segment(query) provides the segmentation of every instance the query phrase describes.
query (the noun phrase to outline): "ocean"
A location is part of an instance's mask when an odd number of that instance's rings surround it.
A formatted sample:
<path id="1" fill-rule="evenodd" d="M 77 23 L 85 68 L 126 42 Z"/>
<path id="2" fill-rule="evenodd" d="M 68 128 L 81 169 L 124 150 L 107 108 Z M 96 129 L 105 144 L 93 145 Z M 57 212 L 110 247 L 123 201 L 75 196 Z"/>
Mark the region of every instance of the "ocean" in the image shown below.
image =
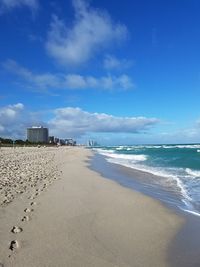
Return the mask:
<path id="1" fill-rule="evenodd" d="M 186 145 L 145 145 L 101 147 L 93 148 L 95 152 L 103 156 L 108 162 L 124 166 L 128 168 L 151 174 L 151 179 L 140 179 L 140 185 L 142 185 L 145 190 L 157 192 L 156 196 L 161 200 L 176 206 L 180 209 L 198 216 L 200 216 L 200 144 L 188 144 Z"/>

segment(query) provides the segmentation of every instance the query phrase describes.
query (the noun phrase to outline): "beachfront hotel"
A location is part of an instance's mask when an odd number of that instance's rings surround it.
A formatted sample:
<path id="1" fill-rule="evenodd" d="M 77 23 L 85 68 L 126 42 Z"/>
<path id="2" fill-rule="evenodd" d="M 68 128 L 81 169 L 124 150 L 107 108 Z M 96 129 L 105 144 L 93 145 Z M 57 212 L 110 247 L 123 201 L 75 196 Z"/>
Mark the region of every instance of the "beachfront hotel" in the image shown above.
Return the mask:
<path id="1" fill-rule="evenodd" d="M 48 130 L 49 129 L 42 126 L 40 126 L 38 127 L 34 126 L 30 128 L 27 128 L 27 140 L 30 142 L 37 143 L 39 142 L 44 143 L 48 143 L 49 135 Z"/>

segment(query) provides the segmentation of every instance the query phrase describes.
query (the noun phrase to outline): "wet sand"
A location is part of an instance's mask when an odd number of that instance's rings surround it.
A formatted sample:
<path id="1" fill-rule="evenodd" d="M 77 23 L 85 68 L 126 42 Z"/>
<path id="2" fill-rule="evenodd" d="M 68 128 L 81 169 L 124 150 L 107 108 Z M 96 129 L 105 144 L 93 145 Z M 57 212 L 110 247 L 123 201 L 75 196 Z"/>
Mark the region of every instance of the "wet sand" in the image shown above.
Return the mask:
<path id="1" fill-rule="evenodd" d="M 142 194 L 121 186 L 115 182 L 104 178 L 98 173 L 88 168 L 88 157 L 92 156 L 92 152 L 83 148 L 62 148 L 57 149 L 51 148 L 34 149 L 33 153 L 40 154 L 39 159 L 50 159 L 47 163 L 40 160 L 40 172 L 51 171 L 43 176 L 43 179 L 37 178 L 32 184 L 31 171 L 28 179 L 20 178 L 26 188 L 22 193 L 12 193 L 12 186 L 8 186 L 13 197 L 10 203 L 2 203 L 0 209 L 0 263 L 4 266 L 32 266 L 36 267 L 43 266 L 70 266 L 74 267 L 83 266 L 121 266 L 142 266 L 155 267 L 170 266 L 169 251 L 172 241 L 185 223 L 183 218 L 153 199 Z M 15 184 L 16 174 L 12 172 L 9 181 Z M 5 188 L 0 192 L 2 201 L 5 197 Z M 1 173 L 1 182 L 5 175 Z M 31 165 L 32 159 L 28 159 Z M 25 154 L 31 152 L 27 150 Z M 36 172 L 38 167 L 34 167 Z"/>
<path id="2" fill-rule="evenodd" d="M 90 168 L 95 171 L 99 172 L 104 178 L 110 179 L 116 182 L 124 187 L 128 188 L 146 195 L 158 201 L 181 217 L 185 221 L 174 236 L 172 240 L 168 249 L 168 260 L 169 266 L 174 267 L 180 266 L 183 267 L 194 267 L 199 266 L 200 260 L 200 230 L 199 232 L 200 217 L 192 214 L 180 209 L 182 204 L 175 193 L 171 192 L 170 199 L 167 192 L 156 185 L 157 176 L 149 173 L 126 167 L 120 165 L 107 162 L 105 158 L 100 155 L 95 153 L 95 156 L 91 158 L 90 164 Z"/>

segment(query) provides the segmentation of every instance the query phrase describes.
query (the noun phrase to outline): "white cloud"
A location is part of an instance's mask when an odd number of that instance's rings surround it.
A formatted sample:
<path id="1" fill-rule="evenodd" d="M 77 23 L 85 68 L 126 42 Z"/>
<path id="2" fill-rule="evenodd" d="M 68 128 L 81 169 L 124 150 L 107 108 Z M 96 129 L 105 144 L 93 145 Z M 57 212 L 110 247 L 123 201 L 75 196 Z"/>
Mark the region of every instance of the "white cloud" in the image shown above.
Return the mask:
<path id="1" fill-rule="evenodd" d="M 90 113 L 79 108 L 74 108 L 68 107 L 66 108 L 60 108 L 55 110 L 54 113 L 55 115 L 53 119 L 48 122 L 48 123 L 54 134 L 60 136 L 64 137 L 65 136 L 69 136 L 80 137 L 88 133 L 138 133 L 145 132 L 159 122 L 159 120 L 155 118 L 137 117 L 119 117 L 106 114 L 102 113 Z"/>
<path id="2" fill-rule="evenodd" d="M 29 70 L 23 67 L 16 62 L 12 60 L 8 60 L 3 63 L 3 67 L 8 71 L 16 75 L 20 78 L 27 82 L 28 86 L 32 88 L 44 90 L 53 89 L 89 89 L 112 90 L 116 90 L 120 89 L 124 90 L 129 89 L 134 87 L 132 80 L 128 75 L 124 74 L 117 76 L 109 75 L 100 77 L 88 76 L 84 76 L 76 74 L 60 74 L 62 73 L 57 74 L 47 73 L 39 74 L 35 74 Z"/>
<path id="3" fill-rule="evenodd" d="M 19 138 L 26 139 L 26 128 L 35 125 L 43 125 L 49 127 L 51 135 L 54 135 L 61 138 L 70 137 L 88 139 L 94 135 L 98 141 L 98 137 L 103 140 L 108 144 L 119 143 L 124 144 L 133 141 L 133 143 L 143 143 L 147 142 L 152 143 L 188 143 L 199 142 L 200 130 L 200 121 L 196 121 L 190 128 L 177 129 L 176 131 L 155 133 L 148 131 L 161 122 L 158 118 L 135 117 L 125 117 L 115 116 L 103 113 L 93 113 L 85 111 L 79 108 L 74 108 L 70 107 L 60 108 L 51 111 L 44 111 L 35 113 L 28 111 L 22 103 L 18 103 L 16 104 L 0 107 L 0 137 L 11 138 L 15 139 Z M 51 119 L 47 120 L 42 120 L 42 117 L 48 112 L 48 118 L 51 112 Z"/>
<path id="4" fill-rule="evenodd" d="M 101 133 L 114 133 L 112 134 L 121 133 L 143 133 L 147 131 L 152 127 L 160 121 L 156 118 L 134 117 L 122 117 L 114 116 L 102 113 L 91 113 L 78 108 L 67 107 L 65 108 L 59 108 L 51 111 L 52 118 L 46 122 L 41 120 L 42 115 L 40 112 L 36 113 L 33 113 L 25 109 L 24 105 L 21 103 L 17 103 L 19 104 L 9 105 L 4 107 L 0 107 L 0 137 L 7 137 L 15 139 L 20 138 L 26 139 L 26 128 L 35 125 L 43 125 L 49 127 L 50 131 L 50 134 L 59 137 L 70 137 L 79 138 L 87 134 L 96 133 L 97 135 Z M 42 111 L 43 114 L 48 111 Z"/>
<path id="5" fill-rule="evenodd" d="M 16 119 L 16 118 L 20 112 L 24 109 L 24 105 L 20 103 L 16 103 L 18 104 L 10 105 L 9 105 L 0 109 L 0 122 L 5 125 L 9 125 L 10 123 L 11 122 Z"/>
<path id="6" fill-rule="evenodd" d="M 36 113 L 28 111 L 22 103 L 16 103 L 18 104 L 9 105 L 1 107 L 0 108 L 0 137 L 18 139 L 25 139 L 26 137 L 26 128 L 31 126 L 34 125 L 42 125 L 46 126 L 46 123 L 41 119 L 42 117 L 42 112 Z"/>
<path id="7" fill-rule="evenodd" d="M 119 23 L 114 23 L 108 14 L 104 11 L 90 7 L 88 2 L 81 0 L 73 0 L 73 4 L 75 13 L 75 17 L 74 21 L 72 25 L 66 25 L 64 21 L 60 20 L 57 16 L 53 16 L 53 17 L 48 34 L 48 38 L 46 43 L 46 47 L 49 55 L 56 59 L 58 62 L 64 65 L 79 65 L 88 61 L 95 53 L 111 44 L 122 40 L 126 38 L 127 34 L 127 27 Z"/>
<path id="8" fill-rule="evenodd" d="M 22 7 L 24 6 L 30 8 L 31 10 L 35 10 L 37 9 L 39 5 L 37 0 L 0 0 L 0 6 L 1 12 L 3 12 L 14 9 L 15 8 Z"/>
<path id="9" fill-rule="evenodd" d="M 110 70 L 120 70 L 128 68 L 132 65 L 132 62 L 130 60 L 124 59 L 119 59 L 114 56 L 110 55 L 106 55 L 104 59 L 104 60 L 103 64 L 105 69 Z"/>
<path id="10" fill-rule="evenodd" d="M 83 76 L 75 74 L 70 74 L 65 76 L 65 79 L 64 84 L 66 88 L 73 89 L 90 89 L 111 90 L 123 89 L 124 90 L 129 89 L 134 87 L 133 83 L 130 77 L 124 74 L 119 76 L 113 76 L 109 75 L 98 78 L 91 76 Z"/>
<path id="11" fill-rule="evenodd" d="M 35 74 L 33 73 L 29 70 L 23 67 L 13 60 L 9 59 L 3 63 L 3 67 L 8 71 L 14 74 L 37 87 L 47 89 L 45 88 L 52 87 L 57 87 L 59 84 L 59 78 L 55 75 L 49 73 L 41 74 Z"/>
<path id="12" fill-rule="evenodd" d="M 5 135 L 11 136 L 13 131 L 19 132 L 20 128 L 20 124 L 22 113 L 23 113 L 24 105 L 20 103 L 17 104 L 11 105 L 10 105 L 0 108 L 0 136 L 7 136 Z"/>

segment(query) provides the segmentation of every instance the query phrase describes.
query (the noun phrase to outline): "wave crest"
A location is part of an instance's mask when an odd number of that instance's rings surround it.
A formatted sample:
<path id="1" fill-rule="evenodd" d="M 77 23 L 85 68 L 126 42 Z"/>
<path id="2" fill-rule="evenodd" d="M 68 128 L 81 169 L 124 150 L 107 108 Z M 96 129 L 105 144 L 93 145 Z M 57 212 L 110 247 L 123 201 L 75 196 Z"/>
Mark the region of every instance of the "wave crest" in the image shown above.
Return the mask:
<path id="1" fill-rule="evenodd" d="M 132 155 L 128 154 L 122 154 L 112 153 L 115 151 L 111 150 L 106 150 L 100 149 L 96 149 L 96 151 L 100 154 L 110 158 L 122 160 L 124 159 L 125 160 L 130 160 L 134 162 L 143 161 L 147 160 L 147 155 L 140 154 L 138 155 L 134 154 L 136 155 L 130 154 Z"/>
<path id="2" fill-rule="evenodd" d="M 189 169 L 191 168 L 186 168 L 185 170 L 187 174 L 188 174 L 194 177 L 200 177 L 200 171 Z"/>

